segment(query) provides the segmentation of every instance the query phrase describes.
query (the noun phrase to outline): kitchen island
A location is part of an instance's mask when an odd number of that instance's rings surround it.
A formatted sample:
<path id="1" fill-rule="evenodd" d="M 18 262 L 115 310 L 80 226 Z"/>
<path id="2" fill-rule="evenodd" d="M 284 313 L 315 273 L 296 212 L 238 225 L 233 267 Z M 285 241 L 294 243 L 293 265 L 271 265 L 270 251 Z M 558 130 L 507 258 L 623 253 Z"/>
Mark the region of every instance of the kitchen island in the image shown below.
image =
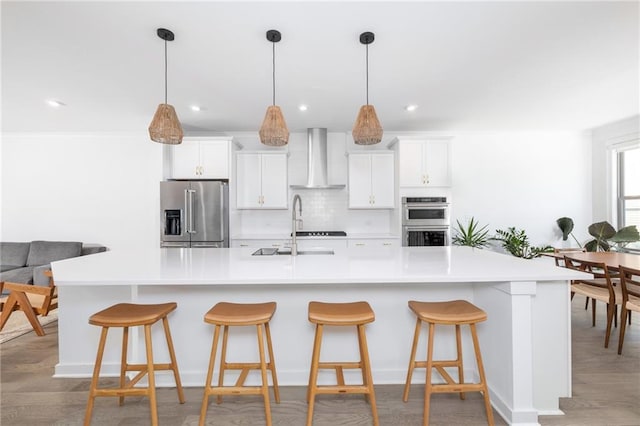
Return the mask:
<path id="1" fill-rule="evenodd" d="M 587 274 L 556 267 L 549 259 L 523 260 L 489 251 L 460 247 L 379 247 L 353 249 L 335 249 L 335 254 L 252 256 L 254 248 L 208 249 L 153 249 L 132 252 L 118 251 L 54 262 L 52 267 L 59 294 L 59 362 L 55 371 L 55 377 L 91 377 L 100 329 L 87 323 L 90 315 L 112 304 L 122 302 L 145 303 L 178 302 L 178 308 L 169 318 L 183 384 L 187 386 L 204 386 L 213 328 L 202 320 L 206 311 L 218 301 L 247 302 L 277 301 L 277 310 L 271 324 L 278 378 L 281 385 L 307 385 L 314 329 L 307 319 L 307 304 L 312 300 L 339 302 L 366 300 L 376 313 L 376 321 L 366 327 L 375 384 L 404 383 L 415 322 L 407 306 L 407 300 L 429 301 L 466 299 L 488 312 L 488 320 L 477 325 L 492 404 L 510 424 L 536 424 L 539 414 L 559 414 L 558 398 L 571 396 L 571 346 L 569 280 L 582 277 Z M 324 338 L 322 355 L 324 359 L 357 359 L 357 340 L 352 328 L 336 328 Z M 257 348 L 254 327 L 243 327 L 231 333 L 228 359 L 238 361 L 256 360 Z M 105 353 L 102 374 L 117 376 L 118 370 L 121 332 L 111 332 Z M 455 353 L 454 327 L 445 327 L 436 334 L 435 357 L 453 357 Z M 462 330 L 466 377 L 478 377 L 468 330 Z M 134 360 L 144 358 L 144 338 L 134 331 L 131 352 Z M 160 326 L 154 333 L 155 358 L 161 360 L 167 357 Z M 173 378 L 160 372 L 157 382 L 159 386 L 173 386 Z M 425 357 L 426 335 L 424 330 L 417 357 Z M 413 383 L 424 383 L 424 369 L 417 369 Z M 318 381 L 326 383 L 336 379 L 328 370 Z M 356 371 L 346 379 L 360 380 Z M 422 392 L 414 392 L 411 398 L 422 398 Z M 257 375 L 249 378 L 248 383 L 259 380 Z"/>

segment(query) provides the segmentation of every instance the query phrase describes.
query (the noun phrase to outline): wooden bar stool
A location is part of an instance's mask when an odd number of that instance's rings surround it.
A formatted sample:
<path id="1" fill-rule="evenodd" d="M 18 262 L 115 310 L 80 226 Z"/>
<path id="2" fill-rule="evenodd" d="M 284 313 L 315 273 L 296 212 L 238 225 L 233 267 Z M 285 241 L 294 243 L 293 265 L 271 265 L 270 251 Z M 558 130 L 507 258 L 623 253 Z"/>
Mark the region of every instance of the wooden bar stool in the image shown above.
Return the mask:
<path id="1" fill-rule="evenodd" d="M 279 404 L 280 398 L 270 332 L 269 323 L 276 309 L 276 302 L 253 304 L 241 304 L 222 302 L 217 304 L 205 314 L 204 321 L 215 325 L 212 347 L 200 416 L 199 424 L 204 426 L 208 405 L 209 395 L 218 395 L 217 402 L 221 403 L 223 395 L 240 394 L 245 395 L 252 394 L 262 395 L 264 400 L 266 424 L 272 425 L 267 374 L 268 369 L 272 376 L 275 401 Z M 226 354 L 229 326 L 253 326 L 257 327 L 257 334 L 260 363 L 229 363 L 226 359 Z M 220 331 L 220 327 L 224 327 L 219 374 L 218 386 L 211 386 Z M 250 370 L 261 370 L 262 385 L 253 387 L 243 385 Z M 224 373 L 227 370 L 242 370 L 234 386 L 223 386 Z M 262 330 L 263 326 L 266 334 L 266 340 L 269 356 L 269 362 L 265 362 L 264 341 Z"/>
<path id="2" fill-rule="evenodd" d="M 379 425 L 373 382 L 364 325 L 375 321 L 375 315 L 368 302 L 339 303 L 326 303 L 313 301 L 309 303 L 308 314 L 309 321 L 316 324 L 314 344 L 307 396 L 307 400 L 309 404 L 307 420 L 307 426 L 311 426 L 313 421 L 313 413 L 316 394 L 338 394 L 342 393 L 357 394 L 364 394 L 371 404 L 374 426 Z M 357 326 L 360 362 L 320 362 L 321 344 L 324 325 L 339 326 Z M 320 368 L 336 369 L 337 385 L 317 385 L 318 372 Z M 343 369 L 360 369 L 362 373 L 363 385 L 345 385 Z"/>
<path id="3" fill-rule="evenodd" d="M 145 305 L 124 303 L 114 305 L 93 315 L 89 319 L 90 324 L 102 327 L 97 356 L 91 383 L 84 424 L 86 426 L 90 424 L 95 397 L 102 396 L 118 396 L 120 405 L 124 404 L 124 397 L 134 395 L 148 395 L 150 403 L 151 423 L 155 426 L 158 422 L 157 407 L 154 372 L 160 370 L 173 370 L 179 400 L 182 405 L 185 401 L 167 317 L 170 312 L 174 311 L 178 307 L 175 302 L 170 303 Z M 119 388 L 98 389 L 98 380 L 108 331 L 110 327 L 123 327 L 122 352 Z M 129 327 L 144 326 L 147 364 L 128 364 L 127 359 L 127 351 Z M 152 347 L 151 326 L 162 319 L 171 362 L 162 364 L 154 363 Z M 138 371 L 137 375 L 127 384 L 125 384 L 125 375 L 127 371 Z M 134 387 L 146 374 L 148 378 L 148 387 Z"/>
<path id="4" fill-rule="evenodd" d="M 407 377 L 403 395 L 403 401 L 407 402 L 409 396 L 410 384 L 414 368 L 426 368 L 426 377 L 424 406 L 423 425 L 427 426 L 429 421 L 430 399 L 432 393 L 460 393 L 460 400 L 465 398 L 465 391 L 478 391 L 483 393 L 486 412 L 489 425 L 493 425 L 494 421 L 488 391 L 475 324 L 486 320 L 487 316 L 485 312 L 469 302 L 462 300 L 441 302 L 428 302 L 408 301 L 409 308 L 416 314 L 417 318 Z M 435 324 L 444 325 L 456 325 L 457 360 L 433 360 L 433 348 Z M 464 383 L 460 325 L 469 325 L 473 342 L 480 382 L 476 383 Z M 415 361 L 417 345 L 423 320 L 429 325 L 428 336 L 427 361 Z M 432 371 L 434 367 L 446 382 L 445 384 L 432 384 Z M 458 367 L 458 382 L 454 381 L 452 377 L 445 371 L 444 367 Z"/>

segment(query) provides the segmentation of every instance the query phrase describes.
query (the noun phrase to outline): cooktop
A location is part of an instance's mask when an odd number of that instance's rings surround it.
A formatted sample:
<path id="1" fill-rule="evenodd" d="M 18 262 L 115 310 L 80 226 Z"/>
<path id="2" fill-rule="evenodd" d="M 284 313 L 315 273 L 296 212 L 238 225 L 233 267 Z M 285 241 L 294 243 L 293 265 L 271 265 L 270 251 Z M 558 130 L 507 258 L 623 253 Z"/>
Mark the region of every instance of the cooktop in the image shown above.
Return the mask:
<path id="1" fill-rule="evenodd" d="M 316 236 L 320 237 L 331 236 L 345 236 L 347 235 L 345 231 L 297 231 L 296 234 L 297 237 L 307 237 Z"/>

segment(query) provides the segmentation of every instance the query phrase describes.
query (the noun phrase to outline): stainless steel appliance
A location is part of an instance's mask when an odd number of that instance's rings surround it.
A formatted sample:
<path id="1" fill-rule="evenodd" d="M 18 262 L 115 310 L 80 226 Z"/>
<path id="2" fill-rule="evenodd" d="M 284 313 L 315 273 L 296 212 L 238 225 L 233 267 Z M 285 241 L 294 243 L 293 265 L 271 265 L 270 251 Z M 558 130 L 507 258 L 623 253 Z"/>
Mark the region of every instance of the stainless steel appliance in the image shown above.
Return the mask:
<path id="1" fill-rule="evenodd" d="M 446 246 L 450 244 L 450 229 L 449 204 L 446 197 L 402 197 L 402 242 L 403 246 Z"/>
<path id="2" fill-rule="evenodd" d="M 228 183 L 220 181 L 167 181 L 160 183 L 161 225 L 161 247 L 229 247 L 229 236 Z"/>
<path id="3" fill-rule="evenodd" d="M 450 226 L 449 211 L 449 204 L 446 197 L 402 197 L 403 213 L 403 218 L 402 222 L 403 226 L 427 225 L 430 226 Z"/>

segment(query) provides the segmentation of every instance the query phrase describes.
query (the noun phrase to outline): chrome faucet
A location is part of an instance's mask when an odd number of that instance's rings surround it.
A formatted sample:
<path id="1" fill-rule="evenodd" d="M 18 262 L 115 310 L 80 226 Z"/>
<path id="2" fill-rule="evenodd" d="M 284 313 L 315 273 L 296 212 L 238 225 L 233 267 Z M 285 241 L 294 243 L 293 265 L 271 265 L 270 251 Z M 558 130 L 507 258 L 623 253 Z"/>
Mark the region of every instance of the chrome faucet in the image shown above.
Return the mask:
<path id="1" fill-rule="evenodd" d="M 301 198 L 299 194 L 295 194 L 293 198 L 292 205 L 292 234 L 291 255 L 296 257 L 298 253 L 297 248 L 297 242 L 296 238 L 297 230 L 297 223 L 302 220 L 298 218 L 296 214 L 296 202 L 299 206 L 299 215 L 302 216 L 302 203 Z"/>

